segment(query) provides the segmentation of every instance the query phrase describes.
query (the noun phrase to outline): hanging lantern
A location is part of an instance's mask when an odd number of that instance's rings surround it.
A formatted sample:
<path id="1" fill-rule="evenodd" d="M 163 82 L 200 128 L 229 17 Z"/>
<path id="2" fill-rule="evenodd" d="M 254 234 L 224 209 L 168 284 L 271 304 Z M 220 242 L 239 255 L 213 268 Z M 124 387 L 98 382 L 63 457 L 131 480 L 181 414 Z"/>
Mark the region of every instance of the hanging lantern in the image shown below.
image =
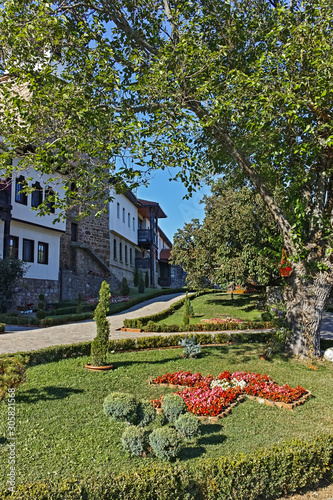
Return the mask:
<path id="1" fill-rule="evenodd" d="M 282 252 L 281 263 L 280 267 L 280 271 L 281 277 L 288 277 L 291 273 L 292 268 L 291 267 L 285 250 L 283 247 Z"/>

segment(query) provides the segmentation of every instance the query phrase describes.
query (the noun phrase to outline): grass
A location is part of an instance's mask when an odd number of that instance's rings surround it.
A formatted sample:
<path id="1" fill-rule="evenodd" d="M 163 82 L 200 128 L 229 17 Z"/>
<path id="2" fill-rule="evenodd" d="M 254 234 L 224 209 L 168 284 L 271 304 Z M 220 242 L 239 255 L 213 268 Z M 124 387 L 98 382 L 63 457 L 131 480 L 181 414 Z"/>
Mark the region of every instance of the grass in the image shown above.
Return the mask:
<path id="1" fill-rule="evenodd" d="M 115 370 L 104 373 L 87 372 L 83 366 L 88 358 L 70 359 L 32 367 L 27 370 L 27 383 L 16 390 L 16 459 L 17 484 L 40 479 L 80 476 L 86 473 L 96 474 L 132 470 L 144 462 L 148 465 L 157 459 L 149 457 L 145 459 L 131 458 L 121 450 L 120 437 L 126 425 L 109 421 L 102 411 L 103 399 L 112 391 L 130 392 L 141 398 L 150 399 L 173 390 L 148 386 L 147 379 L 164 373 L 185 370 L 216 375 L 225 370 L 247 370 L 270 374 L 279 384 L 301 385 L 312 392 L 313 396 L 308 402 L 292 411 L 260 405 L 255 401 L 246 401 L 237 406 L 229 416 L 215 425 L 205 425 L 202 435 L 197 443 L 185 448 L 180 457 L 181 462 L 194 464 L 199 457 L 215 457 L 241 452 L 247 453 L 259 447 L 267 447 L 284 440 L 295 438 L 307 440 L 318 434 L 333 432 L 333 366 L 328 363 L 320 363 L 317 371 L 308 369 L 307 364 L 282 356 L 277 356 L 270 361 L 261 361 L 258 356 L 264 346 L 254 344 L 205 348 L 200 359 L 180 359 L 181 350 L 170 349 L 112 354 L 110 360 L 115 364 Z M 7 473 L 7 407 L 4 403 L 0 407 L 0 452 L 4 458 L 0 464 L 0 476 L 5 478 Z"/>
<path id="2" fill-rule="evenodd" d="M 257 308 L 257 303 L 260 297 L 256 295 L 234 295 L 234 300 L 231 300 L 230 294 L 219 292 L 215 293 L 200 296 L 191 300 L 194 310 L 194 317 L 190 319 L 190 324 L 200 323 L 201 319 L 222 318 L 231 317 L 235 319 L 241 319 L 247 321 L 252 321 L 261 320 L 261 313 Z M 173 314 L 158 323 L 173 324 L 183 324 L 184 305 L 180 309 L 176 310 Z"/>

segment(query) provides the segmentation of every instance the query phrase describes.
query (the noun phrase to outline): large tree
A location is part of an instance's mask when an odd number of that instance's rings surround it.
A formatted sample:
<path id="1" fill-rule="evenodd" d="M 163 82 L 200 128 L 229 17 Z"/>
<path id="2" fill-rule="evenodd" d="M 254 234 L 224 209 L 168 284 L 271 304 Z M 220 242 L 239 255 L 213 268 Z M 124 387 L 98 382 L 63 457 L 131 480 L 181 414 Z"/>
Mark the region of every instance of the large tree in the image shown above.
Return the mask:
<path id="1" fill-rule="evenodd" d="M 133 168 L 119 166 L 118 180 L 126 176 L 133 179 L 142 172 L 145 164 L 149 168 L 179 167 L 178 175 L 191 192 L 202 176 L 242 170 L 266 204 L 280 230 L 284 246 L 292 262 L 292 273 L 288 280 L 287 297 L 287 317 L 294 333 L 289 339 L 289 347 L 294 354 L 320 355 L 320 324 L 323 310 L 333 282 L 332 243 L 333 196 L 332 147 L 332 77 L 333 59 L 332 48 L 333 8 L 331 0 L 187 0 L 180 1 L 170 0 L 57 0 L 49 4 L 44 0 L 3 1 L 0 37 L 1 65 L 10 78 L 2 81 L 1 134 L 4 138 L 2 163 L 9 173 L 8 161 L 15 151 L 22 155 L 22 164 L 31 164 L 45 172 L 62 172 L 66 180 L 67 194 L 66 203 L 76 199 L 76 192 L 71 189 L 73 180 L 81 198 L 102 190 L 108 175 L 102 165 L 116 158 L 136 157 Z M 18 88 L 27 90 L 22 96 Z"/>
<path id="2" fill-rule="evenodd" d="M 255 282 L 263 285 L 280 283 L 281 279 L 278 266 L 281 256 L 277 253 L 282 244 L 278 230 L 273 218 L 258 193 L 246 186 L 235 189 L 232 183 L 220 179 L 211 186 L 212 194 L 204 197 L 203 202 L 205 206 L 205 216 L 202 223 L 195 219 L 188 223 L 174 235 L 172 251 L 171 255 L 174 263 L 182 266 L 187 273 L 187 281 L 190 286 L 203 287 L 209 283 L 224 286 L 229 282 L 234 282 L 240 284 L 249 284 Z"/>

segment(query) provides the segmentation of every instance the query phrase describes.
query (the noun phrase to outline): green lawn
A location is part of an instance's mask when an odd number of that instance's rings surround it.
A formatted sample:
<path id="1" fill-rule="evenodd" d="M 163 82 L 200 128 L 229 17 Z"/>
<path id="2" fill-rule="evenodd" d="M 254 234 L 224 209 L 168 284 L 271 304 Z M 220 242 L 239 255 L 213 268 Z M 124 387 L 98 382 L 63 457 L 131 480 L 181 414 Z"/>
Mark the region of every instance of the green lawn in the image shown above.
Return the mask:
<path id="1" fill-rule="evenodd" d="M 197 443 L 184 449 L 180 457 L 181 462 L 194 463 L 200 456 L 213 457 L 240 452 L 247 452 L 292 438 L 311 439 L 314 435 L 333 432 L 333 366 L 322 362 L 317 371 L 308 369 L 307 364 L 278 355 L 271 361 L 261 361 L 257 355 L 264 349 L 262 345 L 249 344 L 211 348 L 204 348 L 202 358 L 192 360 L 180 358 L 181 350 L 170 349 L 112 354 L 110 359 L 115 365 L 115 370 L 104 373 L 87 372 L 83 366 L 87 358 L 70 359 L 29 368 L 27 372 L 27 383 L 16 390 L 16 431 L 17 483 L 46 478 L 56 479 L 89 473 L 95 474 L 134 469 L 144 460 L 148 464 L 155 459 L 150 457 L 143 459 L 128 457 L 121 449 L 120 440 L 125 424 L 112 422 L 103 414 L 102 403 L 107 394 L 113 391 L 133 392 L 139 398 L 153 398 L 173 390 L 148 386 L 148 378 L 174 371 L 185 370 L 216 375 L 225 370 L 247 370 L 270 374 L 279 384 L 301 385 L 312 392 L 314 397 L 293 411 L 270 407 L 247 400 L 236 407 L 230 415 L 218 424 L 204 426 L 203 434 Z M 4 458 L 0 464 L 0 478 L 7 475 L 7 426 L 7 407 L 3 403 L 0 407 L 0 453 Z"/>
<path id="2" fill-rule="evenodd" d="M 257 308 L 257 303 L 260 297 L 256 295 L 252 295 L 234 294 L 234 300 L 231 300 L 230 294 L 219 292 L 211 294 L 203 295 L 191 300 L 194 310 L 194 317 L 190 319 L 190 324 L 200 323 L 201 319 L 222 318 L 231 317 L 235 319 L 241 319 L 247 321 L 252 321 L 261 320 L 261 312 Z M 160 321 L 160 323 L 171 324 L 183 324 L 184 305 L 168 317 Z"/>

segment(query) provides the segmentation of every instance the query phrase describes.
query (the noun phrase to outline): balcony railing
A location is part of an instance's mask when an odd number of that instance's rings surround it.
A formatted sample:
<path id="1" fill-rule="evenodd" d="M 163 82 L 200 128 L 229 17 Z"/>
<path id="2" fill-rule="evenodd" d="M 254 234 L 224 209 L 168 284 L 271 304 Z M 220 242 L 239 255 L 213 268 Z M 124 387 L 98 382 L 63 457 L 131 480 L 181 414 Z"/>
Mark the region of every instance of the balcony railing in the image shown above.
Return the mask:
<path id="1" fill-rule="evenodd" d="M 150 244 L 152 241 L 152 233 L 150 229 L 139 229 L 138 232 L 138 243 L 141 244 Z"/>

